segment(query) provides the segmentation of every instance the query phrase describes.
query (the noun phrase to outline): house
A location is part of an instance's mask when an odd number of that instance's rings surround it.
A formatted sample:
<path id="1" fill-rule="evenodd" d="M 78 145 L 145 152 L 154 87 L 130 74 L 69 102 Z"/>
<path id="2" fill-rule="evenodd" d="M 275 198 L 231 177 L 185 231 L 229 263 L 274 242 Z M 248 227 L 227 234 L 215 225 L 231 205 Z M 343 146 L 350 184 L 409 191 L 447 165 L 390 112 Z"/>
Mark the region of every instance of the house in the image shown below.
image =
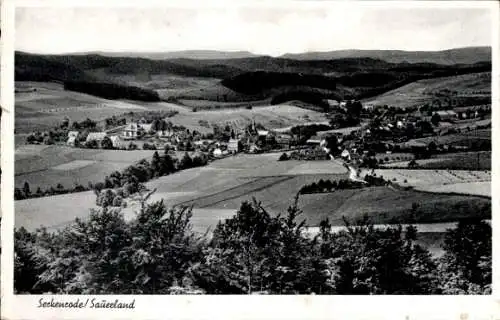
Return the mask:
<path id="1" fill-rule="evenodd" d="M 171 130 L 158 130 L 156 133 L 158 137 L 169 137 L 173 135 L 173 131 Z"/>
<path id="2" fill-rule="evenodd" d="M 319 136 L 315 135 L 316 136 L 313 136 L 305 142 L 308 144 L 315 145 L 320 145 L 322 140 Z"/>
<path id="3" fill-rule="evenodd" d="M 369 111 L 373 111 L 374 109 L 374 105 L 372 104 L 364 104 L 362 107 L 363 110 Z"/>
<path id="4" fill-rule="evenodd" d="M 442 121 L 447 121 L 458 118 L 457 117 L 457 113 L 455 111 L 449 110 L 440 110 L 436 112 L 439 116 L 441 120 Z"/>
<path id="5" fill-rule="evenodd" d="M 257 133 L 259 137 L 266 137 L 269 133 L 269 131 L 265 130 L 257 130 Z"/>
<path id="6" fill-rule="evenodd" d="M 130 124 L 126 126 L 122 133 L 122 136 L 127 139 L 134 139 L 141 136 L 144 133 L 148 133 L 153 131 L 153 129 L 152 124 L 136 123 L 130 123 Z"/>
<path id="7" fill-rule="evenodd" d="M 235 153 L 239 152 L 240 150 L 239 151 L 240 140 L 236 139 L 230 139 L 227 148 L 228 152 Z"/>
<path id="8" fill-rule="evenodd" d="M 86 139 L 86 142 L 95 141 L 100 145 L 102 141 L 107 135 L 107 133 L 105 132 L 93 132 L 89 133 Z"/>
<path id="9" fill-rule="evenodd" d="M 66 144 L 70 146 L 75 146 L 79 133 L 78 131 L 69 131 L 68 135 L 68 139 Z"/>
<path id="10" fill-rule="evenodd" d="M 339 102 L 336 100 L 328 99 L 327 102 L 330 107 L 339 107 Z"/>
<path id="11" fill-rule="evenodd" d="M 286 149 L 290 148 L 291 143 L 292 141 L 292 137 L 289 135 L 279 135 L 276 139 L 277 144 L 282 148 L 286 148 Z"/>
<path id="12" fill-rule="evenodd" d="M 215 150 L 214 148 L 213 155 L 215 157 L 221 157 L 222 155 L 222 150 L 220 148 L 216 148 Z"/>
<path id="13" fill-rule="evenodd" d="M 113 135 L 115 136 L 110 136 L 110 140 L 112 141 L 112 144 L 114 148 L 118 149 L 122 148 L 127 147 L 127 145 L 119 136 Z"/>

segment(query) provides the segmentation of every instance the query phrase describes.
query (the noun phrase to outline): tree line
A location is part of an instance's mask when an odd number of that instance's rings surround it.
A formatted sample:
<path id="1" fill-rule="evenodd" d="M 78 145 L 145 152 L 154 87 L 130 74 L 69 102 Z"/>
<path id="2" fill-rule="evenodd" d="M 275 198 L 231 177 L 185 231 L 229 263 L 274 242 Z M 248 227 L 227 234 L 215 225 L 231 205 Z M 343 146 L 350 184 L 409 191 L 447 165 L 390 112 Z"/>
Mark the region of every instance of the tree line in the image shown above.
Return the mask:
<path id="1" fill-rule="evenodd" d="M 217 224 L 211 237 L 193 232 L 191 227 L 192 209 L 187 207 L 167 208 L 163 200 L 147 204 L 147 195 L 137 216 L 127 221 L 120 209 L 107 207 L 92 211 L 87 220 L 76 219 L 74 223 L 57 232 L 50 232 L 43 228 L 30 232 L 22 228 L 15 231 L 15 258 L 14 285 L 16 293 L 89 294 L 339 294 L 491 294 L 491 244 L 492 236 L 490 224 L 479 220 L 461 221 L 456 228 L 447 231 L 443 246 L 445 254 L 439 258 L 433 257 L 427 249 L 417 244 L 418 234 L 415 227 L 390 227 L 386 229 L 377 229 L 365 219 L 362 224 L 354 226 L 346 220 L 345 230 L 333 233 L 328 219 L 321 221 L 318 235 L 306 236 L 306 222 L 300 220 L 301 212 L 296 201 L 286 212 L 279 215 L 269 214 L 257 200 L 242 203 L 236 215 Z"/>

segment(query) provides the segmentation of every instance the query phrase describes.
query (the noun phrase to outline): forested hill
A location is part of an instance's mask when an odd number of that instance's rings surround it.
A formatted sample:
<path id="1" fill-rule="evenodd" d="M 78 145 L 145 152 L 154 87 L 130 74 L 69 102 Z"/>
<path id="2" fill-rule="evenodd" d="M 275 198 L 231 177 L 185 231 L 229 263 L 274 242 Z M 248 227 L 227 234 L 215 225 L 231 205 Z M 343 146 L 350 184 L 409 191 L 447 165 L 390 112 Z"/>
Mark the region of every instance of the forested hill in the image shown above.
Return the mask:
<path id="1" fill-rule="evenodd" d="M 484 61 L 471 64 L 438 64 L 425 62 L 415 63 L 393 63 L 370 57 L 332 59 L 334 60 L 296 60 L 263 56 L 228 59 L 204 59 L 200 60 L 180 58 L 165 60 L 156 60 L 133 57 L 113 57 L 94 54 L 88 55 L 39 55 L 20 52 L 15 53 L 15 80 L 20 81 L 42 81 L 79 82 L 79 86 L 65 86 L 74 90 L 84 88 L 86 83 L 101 83 L 135 87 L 129 92 L 138 92 L 145 89 L 138 97 L 147 96 L 156 100 L 158 85 L 150 88 L 148 80 L 142 81 L 136 80 L 145 74 L 149 77 L 156 75 L 190 78 L 208 78 L 220 81 L 220 86 L 242 94 L 252 94 L 260 99 L 265 98 L 274 98 L 276 94 L 293 93 L 298 90 L 312 92 L 319 98 L 365 98 L 385 92 L 417 80 L 430 78 L 491 71 L 491 61 Z M 207 99 L 201 90 L 197 99 Z M 86 93 L 92 93 L 93 89 L 86 88 Z M 100 95 L 104 90 L 97 90 L 95 94 Z M 131 84 L 127 79 L 134 79 Z M 96 89 L 99 85 L 92 85 Z M 170 85 L 166 80 L 165 85 Z"/>

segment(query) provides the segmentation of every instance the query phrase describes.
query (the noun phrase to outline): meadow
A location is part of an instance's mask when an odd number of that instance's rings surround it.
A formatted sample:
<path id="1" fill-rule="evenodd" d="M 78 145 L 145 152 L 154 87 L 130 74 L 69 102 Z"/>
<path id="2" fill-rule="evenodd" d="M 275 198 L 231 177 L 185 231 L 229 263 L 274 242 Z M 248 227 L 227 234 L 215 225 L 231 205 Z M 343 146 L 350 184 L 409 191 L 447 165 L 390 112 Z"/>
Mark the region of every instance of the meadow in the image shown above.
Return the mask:
<path id="1" fill-rule="evenodd" d="M 293 198 L 302 186 L 323 179 L 337 180 L 347 178 L 347 171 L 340 163 L 332 161 L 278 161 L 279 153 L 256 155 L 239 155 L 215 161 L 206 166 L 185 170 L 150 181 L 145 185 L 151 190 L 156 190 L 148 201 L 164 200 L 168 206 L 183 205 L 193 206 L 193 228 L 198 231 L 204 231 L 208 228 L 213 228 L 219 220 L 232 216 L 238 209 L 242 201 L 251 200 L 255 197 L 272 214 L 284 213 L 293 202 Z M 490 199 L 477 196 L 433 193 L 389 187 L 371 187 L 366 189 L 346 190 L 338 190 L 330 193 L 303 195 L 299 197 L 299 206 L 303 212 L 301 218 L 307 219 L 307 224 L 311 226 L 317 225 L 321 219 L 328 217 L 334 225 L 343 225 L 342 215 L 354 220 L 368 215 L 374 223 L 408 222 L 410 218 L 421 223 L 431 223 L 454 220 L 472 215 L 488 218 L 488 207 L 491 203 Z M 35 228 L 43 225 L 55 227 L 63 225 L 77 217 L 85 217 L 91 208 L 95 207 L 95 197 L 92 192 L 82 192 L 69 195 L 63 195 L 16 201 L 16 226 Z M 139 203 L 136 198 L 127 201 L 128 205 L 123 211 L 126 217 L 132 217 L 139 208 Z M 389 177 L 389 170 L 377 170 L 377 174 Z M 410 215 L 415 202 L 418 206 L 417 215 Z M 426 179 L 434 179 L 430 172 Z M 422 176 L 415 173 L 415 179 Z M 485 173 L 484 180 L 489 177 Z M 398 180 L 404 177 L 400 174 Z"/>
<path id="2" fill-rule="evenodd" d="M 389 91 L 377 96 L 365 99 L 362 103 L 377 105 L 388 105 L 403 108 L 423 105 L 428 103 L 432 105 L 435 99 L 439 97 L 439 93 L 447 90 L 460 92 L 455 98 L 460 99 L 466 97 L 475 97 L 482 98 L 491 96 L 491 72 L 481 72 L 462 75 L 421 80 L 416 81 L 396 89 Z"/>
<path id="3" fill-rule="evenodd" d="M 446 170 L 418 169 L 414 170 L 404 169 L 375 169 L 376 175 L 397 184 L 404 186 L 412 186 L 417 190 L 433 192 L 441 192 L 465 194 L 491 197 L 491 171 L 454 170 Z"/>
<path id="4" fill-rule="evenodd" d="M 25 182 L 28 182 L 33 193 L 38 186 L 43 190 L 47 188 L 54 187 L 60 182 L 66 188 L 74 187 L 75 184 L 80 184 L 86 186 L 89 182 L 94 183 L 103 181 L 104 176 L 114 171 L 119 171 L 143 159 L 150 159 L 155 151 L 147 150 L 138 150 L 128 151 L 114 150 L 80 149 L 63 146 L 29 145 L 24 145 L 17 148 L 15 154 L 15 187 L 22 188 Z"/>

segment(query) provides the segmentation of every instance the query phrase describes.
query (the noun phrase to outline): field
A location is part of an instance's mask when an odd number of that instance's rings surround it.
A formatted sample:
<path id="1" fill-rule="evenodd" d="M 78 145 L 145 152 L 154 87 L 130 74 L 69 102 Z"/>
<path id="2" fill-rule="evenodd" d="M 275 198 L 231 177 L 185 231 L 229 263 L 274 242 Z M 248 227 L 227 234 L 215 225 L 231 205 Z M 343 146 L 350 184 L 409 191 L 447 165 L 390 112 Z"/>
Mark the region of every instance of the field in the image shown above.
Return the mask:
<path id="1" fill-rule="evenodd" d="M 215 161 L 204 167 L 189 169 L 148 182 L 147 187 L 155 192 L 149 201 L 164 199 L 168 206 L 181 205 L 192 205 L 194 212 L 192 224 L 195 230 L 202 231 L 215 226 L 218 220 L 229 217 L 236 212 L 242 201 L 251 200 L 254 196 L 272 214 L 285 213 L 288 206 L 292 204 L 295 195 L 303 185 L 325 179 L 337 180 L 347 178 L 347 172 L 341 164 L 333 161 L 277 161 L 279 153 L 256 155 L 240 155 Z M 336 225 L 342 225 L 342 215 L 355 220 L 368 213 L 374 223 L 390 223 L 399 220 L 405 222 L 409 217 L 413 202 L 419 204 L 419 212 L 416 217 L 417 222 L 434 222 L 449 221 L 471 215 L 488 217 L 487 205 L 492 201 L 482 197 L 463 195 L 447 195 L 386 187 L 374 187 L 366 189 L 342 190 L 331 193 L 303 195 L 299 197 L 299 205 L 303 212 L 301 217 L 307 219 L 308 225 L 316 225 L 326 216 Z M 94 205 L 95 197 L 91 191 L 74 194 L 16 201 L 16 226 L 35 228 L 43 224 L 47 226 L 58 226 L 71 221 L 76 217 L 85 217 Z M 124 213 L 126 217 L 132 217 L 138 209 L 138 202 L 130 199 Z M 81 161 L 71 165 L 76 166 L 86 164 Z"/>
<path id="2" fill-rule="evenodd" d="M 458 91 L 458 99 L 466 97 L 478 98 L 491 97 L 491 72 L 481 72 L 455 76 L 421 80 L 417 81 L 396 89 L 387 92 L 375 97 L 364 100 L 363 103 L 378 105 L 389 105 L 403 108 L 422 105 L 427 103 L 432 104 L 440 92 L 445 90 Z"/>
<path id="3" fill-rule="evenodd" d="M 20 91 L 16 95 L 16 109 L 15 120 L 16 134 L 20 135 L 37 130 L 48 130 L 60 125 L 66 116 L 72 121 L 82 121 L 88 117 L 94 120 L 100 120 L 115 115 L 120 115 L 132 111 L 167 111 L 174 110 L 180 113 L 168 119 L 176 125 L 182 125 L 191 130 L 197 130 L 201 132 L 211 132 L 213 128 L 200 125 L 200 120 L 208 121 L 209 125 L 216 124 L 223 125 L 228 123 L 239 127 L 243 127 L 249 124 L 254 120 L 268 128 L 278 128 L 301 124 L 305 122 L 318 122 L 327 120 L 322 113 L 289 105 L 283 105 L 255 107 L 251 110 L 247 109 L 228 109 L 213 111 L 205 111 L 191 112 L 192 108 L 165 102 L 150 103 L 115 100 L 108 100 L 80 93 L 69 91 L 64 91 L 61 85 L 53 83 L 16 82 L 16 88 Z M 197 101 L 200 105 L 209 102 Z M 34 88 L 37 92 L 31 92 Z"/>
<path id="4" fill-rule="evenodd" d="M 73 121 L 80 121 L 90 118 L 94 120 L 100 120 L 115 115 L 119 115 L 131 111 L 143 111 L 147 108 L 136 104 L 120 101 L 108 100 L 85 94 L 69 91 L 65 91 L 61 84 L 49 83 L 16 82 L 16 88 L 19 92 L 15 93 L 15 123 L 16 133 L 27 133 L 37 130 L 47 130 L 60 125 L 64 118 L 68 117 Z"/>
<path id="5" fill-rule="evenodd" d="M 134 163 L 146 158 L 149 160 L 154 152 L 150 150 L 138 150 L 130 151 L 79 149 L 61 146 L 25 145 L 16 149 L 15 158 L 15 186 L 21 188 L 26 181 L 34 192 L 38 186 L 42 189 L 56 186 L 59 182 L 68 189 L 78 183 L 87 186 L 88 182 L 94 183 L 103 181 L 105 175 L 117 170 L 121 170 Z"/>
<path id="6" fill-rule="evenodd" d="M 375 169 L 376 175 L 384 178 L 402 186 L 412 186 L 417 190 L 433 192 L 444 192 L 475 195 L 491 197 L 491 171 L 448 170 L 431 170 L 421 169 L 417 170 L 399 169 Z"/>
<path id="7" fill-rule="evenodd" d="M 443 169 L 456 170 L 491 170 L 491 151 L 485 151 L 481 152 L 463 152 L 446 154 L 439 154 L 427 159 L 422 159 L 416 160 L 416 162 L 420 168 L 427 169 L 438 169 L 445 170 Z M 392 162 L 380 165 L 384 168 L 407 168 L 409 161 L 408 160 Z"/>

